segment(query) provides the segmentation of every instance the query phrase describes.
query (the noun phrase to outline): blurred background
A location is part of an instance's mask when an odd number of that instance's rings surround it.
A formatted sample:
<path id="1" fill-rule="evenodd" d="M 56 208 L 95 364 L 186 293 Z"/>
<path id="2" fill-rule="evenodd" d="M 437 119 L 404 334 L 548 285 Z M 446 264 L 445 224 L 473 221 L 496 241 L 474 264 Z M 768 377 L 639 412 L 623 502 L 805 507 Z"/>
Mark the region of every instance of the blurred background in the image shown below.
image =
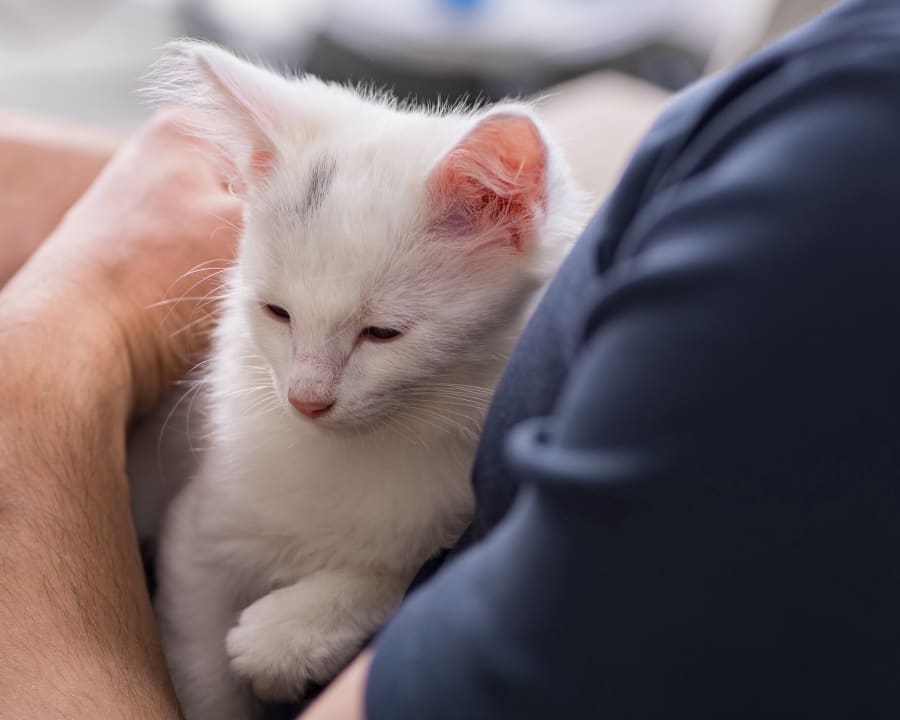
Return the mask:
<path id="1" fill-rule="evenodd" d="M 142 75 L 166 40 L 183 35 L 210 39 L 280 68 L 312 72 L 330 79 L 372 82 L 393 88 L 398 95 L 422 99 L 497 98 L 508 95 L 530 95 L 561 82 L 600 69 L 614 69 L 667 90 L 676 90 L 706 73 L 732 63 L 757 46 L 833 3 L 817 0 L 0 0 L 0 109 L 61 117 L 123 131 L 134 126 L 149 112 L 136 95 Z"/>

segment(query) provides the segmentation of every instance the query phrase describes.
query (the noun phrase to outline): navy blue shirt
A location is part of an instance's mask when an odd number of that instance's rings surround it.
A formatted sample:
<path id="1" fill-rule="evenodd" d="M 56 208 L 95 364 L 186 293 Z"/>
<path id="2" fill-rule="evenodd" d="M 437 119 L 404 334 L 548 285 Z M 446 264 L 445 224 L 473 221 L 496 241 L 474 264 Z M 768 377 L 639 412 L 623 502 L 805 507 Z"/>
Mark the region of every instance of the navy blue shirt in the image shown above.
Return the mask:
<path id="1" fill-rule="evenodd" d="M 890 0 L 851 0 L 740 67 L 690 89 L 674 101 L 640 147 L 622 181 L 567 260 L 528 327 L 498 390 L 472 475 L 478 501 L 476 519 L 451 559 L 415 591 L 379 637 L 366 695 L 369 720 L 644 718 L 900 717 L 900 3 Z"/>

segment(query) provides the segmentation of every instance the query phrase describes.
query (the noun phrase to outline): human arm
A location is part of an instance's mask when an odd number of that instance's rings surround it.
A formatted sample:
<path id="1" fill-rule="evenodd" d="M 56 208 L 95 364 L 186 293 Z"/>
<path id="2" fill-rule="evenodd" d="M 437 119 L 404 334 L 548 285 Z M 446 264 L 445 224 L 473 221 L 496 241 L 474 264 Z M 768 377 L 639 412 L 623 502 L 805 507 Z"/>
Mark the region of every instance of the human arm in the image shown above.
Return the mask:
<path id="1" fill-rule="evenodd" d="M 0 288 L 57 225 L 65 213 L 89 186 L 112 155 L 121 140 L 112 132 L 10 114 L 0 113 Z"/>
<path id="2" fill-rule="evenodd" d="M 0 717 L 177 717 L 177 708 L 157 639 L 130 517 L 124 465 L 125 429 L 132 415 L 150 406 L 170 382 L 185 370 L 191 353 L 203 345 L 203 333 L 175 332 L 203 315 L 202 299 L 215 285 L 209 262 L 224 263 L 232 256 L 240 206 L 180 130 L 176 113 L 158 116 L 125 145 L 59 227 L 0 293 L 0 489 Z M 159 301 L 183 296 L 183 301 L 160 307 Z"/>

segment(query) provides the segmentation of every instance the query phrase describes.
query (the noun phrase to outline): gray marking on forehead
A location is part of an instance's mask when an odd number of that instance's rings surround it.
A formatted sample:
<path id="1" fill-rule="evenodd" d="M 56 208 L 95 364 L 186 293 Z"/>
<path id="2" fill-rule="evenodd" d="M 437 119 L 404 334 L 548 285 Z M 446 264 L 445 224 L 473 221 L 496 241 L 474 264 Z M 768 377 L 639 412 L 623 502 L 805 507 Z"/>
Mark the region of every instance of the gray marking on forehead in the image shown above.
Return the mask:
<path id="1" fill-rule="evenodd" d="M 301 208 L 302 215 L 308 217 L 321 207 L 334 179 L 336 168 L 336 160 L 330 156 L 325 156 L 312 165 L 307 193 Z"/>

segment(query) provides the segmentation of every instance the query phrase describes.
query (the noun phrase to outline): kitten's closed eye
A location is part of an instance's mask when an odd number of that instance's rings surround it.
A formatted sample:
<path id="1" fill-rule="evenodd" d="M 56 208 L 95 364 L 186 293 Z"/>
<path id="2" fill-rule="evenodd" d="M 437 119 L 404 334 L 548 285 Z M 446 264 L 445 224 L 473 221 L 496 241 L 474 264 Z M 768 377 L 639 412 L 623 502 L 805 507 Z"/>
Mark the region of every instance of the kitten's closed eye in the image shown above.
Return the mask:
<path id="1" fill-rule="evenodd" d="M 290 322 L 290 315 L 287 310 L 280 306 L 272 304 L 264 304 L 264 309 L 270 316 L 279 321 L 284 322 Z"/>
<path id="2" fill-rule="evenodd" d="M 378 341 L 388 341 L 399 337 L 402 333 L 401 331 L 393 328 L 377 327 L 366 327 L 361 334 L 361 338 Z"/>

